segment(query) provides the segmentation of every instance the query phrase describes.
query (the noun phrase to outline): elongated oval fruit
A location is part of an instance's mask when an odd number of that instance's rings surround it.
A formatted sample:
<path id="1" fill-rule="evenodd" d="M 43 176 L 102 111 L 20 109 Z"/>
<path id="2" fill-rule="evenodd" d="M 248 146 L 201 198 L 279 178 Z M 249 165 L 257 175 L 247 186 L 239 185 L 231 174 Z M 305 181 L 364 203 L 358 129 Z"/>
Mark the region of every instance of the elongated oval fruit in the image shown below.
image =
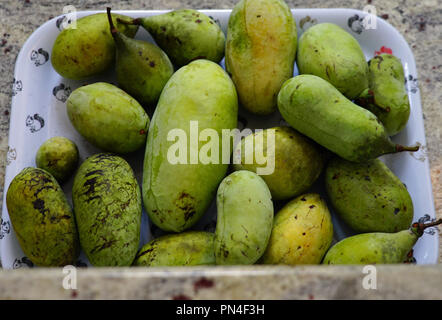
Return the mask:
<path id="1" fill-rule="evenodd" d="M 53 176 L 45 170 L 30 167 L 24 169 L 14 178 L 9 186 L 6 197 L 6 203 L 10 219 L 21 248 L 26 255 L 34 264 L 47 267 L 68 265 L 73 264 L 78 256 L 80 249 L 74 215 L 60 186 Z"/>
<path id="2" fill-rule="evenodd" d="M 309 139 L 303 136 L 289 127 L 276 127 L 261 131 L 246 137 L 237 145 L 233 153 L 233 161 L 235 170 L 248 170 L 259 174 L 264 180 L 268 186 L 272 194 L 273 200 L 283 200 L 292 198 L 306 191 L 316 180 L 319 176 L 324 166 L 325 157 L 319 146 Z M 253 155 L 264 154 L 268 162 L 262 163 L 258 163 L 258 158 Z M 264 175 L 259 173 L 264 170 Z M 272 139 L 268 137 L 275 137 Z"/>
<path id="3" fill-rule="evenodd" d="M 266 184 L 262 178 L 253 172 L 242 170 L 233 173 L 226 177 L 221 183 L 218 189 L 217 196 L 217 221 L 215 233 L 215 249 L 216 265 L 254 264 L 261 256 L 265 250 L 272 230 L 273 218 L 273 204 L 271 200 L 271 194 Z"/>
<path id="4" fill-rule="evenodd" d="M 383 124 L 390 136 L 397 134 L 404 128 L 408 121 L 410 113 L 410 108 L 408 96 L 405 87 L 405 81 L 403 68 L 400 59 L 390 54 L 382 54 L 372 58 L 369 62 L 369 89 L 366 89 L 355 102 L 360 105 L 366 108 L 375 114 Z"/>
<path id="5" fill-rule="evenodd" d="M 295 129 L 346 160 L 357 162 L 361 162 L 376 158 L 384 154 L 405 151 L 417 151 L 419 147 L 407 147 L 393 143 L 389 138 L 383 126 L 373 113 L 354 104 L 344 96 L 328 82 L 319 77 L 312 75 L 299 75 L 285 82 L 278 95 L 278 107 L 284 119 Z"/>
<path id="6" fill-rule="evenodd" d="M 139 251 L 134 262 L 134 266 L 184 266 L 207 265 L 215 265 L 214 242 L 214 237 L 213 233 L 198 231 L 189 231 L 183 233 L 166 235 L 155 239 L 144 245 Z"/>
<path id="7" fill-rule="evenodd" d="M 324 200 L 317 194 L 305 194 L 294 199 L 284 206 L 275 216 L 273 228 L 267 248 L 260 262 L 266 264 L 286 264 L 290 265 L 305 264 L 319 264 L 330 246 L 333 238 L 333 227 L 330 213 Z"/>
<path id="8" fill-rule="evenodd" d="M 284 81 L 292 77 L 297 45 L 297 33 L 295 21 L 289 8 L 283 0 L 241 0 L 234 8 L 229 18 L 226 47 L 226 70 L 230 73 L 238 91 L 240 104 L 252 113 L 261 114 L 270 114 L 276 110 L 276 101 L 277 95 Z"/>
<path id="9" fill-rule="evenodd" d="M 131 265 L 137 252 L 139 242 L 142 210 L 141 205 L 141 192 L 131 167 L 124 159 L 115 155 L 105 153 L 101 153 L 92 156 L 85 160 L 78 170 L 74 180 L 72 194 L 74 210 L 78 228 L 81 245 L 92 265 L 97 266 L 126 266 Z"/>
<path id="10" fill-rule="evenodd" d="M 172 64 L 164 51 L 155 45 L 149 42 L 133 39 L 126 36 L 115 27 L 112 21 L 110 13 L 110 8 L 108 8 L 108 13 L 110 29 L 116 45 L 116 69 L 118 84 L 124 90 L 146 106 L 154 109 L 164 86 L 173 73 L 174 69 Z"/>
<path id="11" fill-rule="evenodd" d="M 177 68 L 181 67 L 197 59 L 206 59 L 218 63 L 224 57 L 225 36 L 218 24 L 210 17 L 196 10 L 190 9 L 179 9 L 162 14 L 139 18 L 133 20 L 132 24 L 140 25 L 148 31 L 155 41 L 167 54 Z"/>
<path id="12" fill-rule="evenodd" d="M 209 206 L 216 192 L 217 187 L 226 174 L 232 146 L 222 147 L 222 129 L 231 130 L 237 126 L 237 97 L 234 85 L 227 74 L 219 65 L 207 60 L 197 60 L 180 69 L 170 78 L 161 95 L 150 126 L 145 152 L 143 178 L 143 195 L 144 205 L 152 222 L 165 231 L 181 232 L 196 223 Z M 206 142 L 198 137 L 199 133 L 206 134 Z M 222 161 L 227 156 L 227 161 Z"/>
<path id="13" fill-rule="evenodd" d="M 329 162 L 326 170 L 325 181 L 326 189 L 334 209 L 348 225 L 358 232 L 396 232 L 409 228 L 413 218 L 413 205 L 412 200 L 405 186 L 384 163 L 377 159 L 362 163 L 353 163 L 336 157 Z"/>
<path id="14" fill-rule="evenodd" d="M 115 58 L 115 46 L 109 29 L 107 17 L 105 13 L 99 13 L 84 17 L 79 19 L 73 24 L 64 29 L 57 37 L 52 50 L 51 61 L 54 68 L 60 75 L 66 78 L 78 80 L 83 79 L 99 74 L 112 66 Z M 118 29 L 127 36 L 134 37 L 138 29 L 138 26 L 127 25 L 117 22 L 117 18 L 123 19 L 131 19 L 125 16 L 117 14 L 112 14 L 113 20 L 117 25 Z"/>
<path id="15" fill-rule="evenodd" d="M 300 74 L 310 74 L 315 75 L 330 82 L 333 86 L 351 100 L 359 96 L 364 89 L 368 88 L 368 68 L 364 54 L 358 42 L 353 36 L 337 25 L 330 23 L 321 23 L 311 27 L 303 33 L 299 40 L 299 46 L 297 56 L 297 63 Z"/>
<path id="16" fill-rule="evenodd" d="M 415 223 L 407 230 L 400 231 L 396 233 L 364 233 L 346 238 L 337 243 L 329 250 L 324 258 L 323 264 L 349 264 L 356 265 L 361 264 L 365 265 L 378 264 L 395 264 L 402 263 L 407 259 L 407 255 L 421 236 L 423 235 L 425 229 L 442 223 L 442 218 L 437 221 L 425 224 L 423 223 Z"/>
<path id="17" fill-rule="evenodd" d="M 140 104 L 134 99 L 122 90 L 112 84 L 101 82 L 80 87 L 72 92 L 67 101 L 67 113 L 70 120 L 77 131 L 92 144 L 105 151 L 109 151 L 119 153 L 127 153 L 135 151 L 142 147 L 145 143 L 150 122 L 148 115 Z"/>

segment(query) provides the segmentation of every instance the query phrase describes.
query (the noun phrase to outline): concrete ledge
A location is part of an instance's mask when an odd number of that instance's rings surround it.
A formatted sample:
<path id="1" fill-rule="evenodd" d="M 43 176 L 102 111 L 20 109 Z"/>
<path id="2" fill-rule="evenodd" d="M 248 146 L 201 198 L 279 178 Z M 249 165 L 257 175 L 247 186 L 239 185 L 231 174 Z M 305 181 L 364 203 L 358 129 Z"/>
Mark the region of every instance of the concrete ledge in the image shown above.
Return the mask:
<path id="1" fill-rule="evenodd" d="M 6 270 L 0 271 L 0 299 L 442 299 L 442 266 L 384 265 L 376 267 L 377 288 L 369 290 L 363 288 L 363 278 L 368 275 L 363 273 L 363 266 L 302 266 L 297 267 L 277 266 L 219 267 L 134 268 L 97 268 L 85 269 L 77 268 L 77 290 L 67 290 L 63 288 L 63 280 L 66 276 L 61 268 Z"/>

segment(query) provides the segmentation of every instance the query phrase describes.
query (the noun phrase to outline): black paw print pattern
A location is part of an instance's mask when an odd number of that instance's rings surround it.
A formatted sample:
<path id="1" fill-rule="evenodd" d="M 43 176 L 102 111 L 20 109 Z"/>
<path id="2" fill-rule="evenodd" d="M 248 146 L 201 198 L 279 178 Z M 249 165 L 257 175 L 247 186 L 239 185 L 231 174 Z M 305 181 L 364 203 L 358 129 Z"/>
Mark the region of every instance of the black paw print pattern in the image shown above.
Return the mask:
<path id="1" fill-rule="evenodd" d="M 355 14 L 348 19 L 347 22 L 348 27 L 354 32 L 358 34 L 360 34 L 363 32 L 364 28 L 363 21 L 363 17 L 359 17 L 359 15 Z"/>
<path id="2" fill-rule="evenodd" d="M 8 148 L 6 160 L 6 164 L 9 165 L 12 161 L 16 160 L 17 156 L 17 153 L 15 148 L 12 148 L 8 146 Z"/>
<path id="3" fill-rule="evenodd" d="M 29 129 L 31 133 L 34 133 L 39 131 L 44 127 L 45 123 L 44 119 L 37 113 L 32 116 L 30 115 L 27 116 L 26 121 L 26 125 Z"/>
<path id="4" fill-rule="evenodd" d="M 309 16 L 306 16 L 300 20 L 300 24 L 299 24 L 301 29 L 305 30 L 312 26 L 313 25 L 317 23 L 317 19 L 314 19 Z"/>
<path id="5" fill-rule="evenodd" d="M 31 60 L 37 67 L 45 64 L 49 59 L 49 53 L 43 49 L 41 48 L 37 49 L 39 50 L 32 50 L 31 53 L 30 58 Z"/>
<path id="6" fill-rule="evenodd" d="M 56 99 L 62 102 L 66 102 L 71 92 L 71 88 L 62 83 L 53 88 L 53 94 Z"/>
<path id="7" fill-rule="evenodd" d="M 420 223 L 424 223 L 433 222 L 437 219 L 431 219 L 431 217 L 427 214 L 424 215 L 424 216 L 418 219 L 419 224 Z M 428 234 L 429 235 L 435 235 L 438 230 L 439 230 L 437 226 L 436 226 L 429 228 L 425 229 L 424 233 Z"/>
<path id="8" fill-rule="evenodd" d="M 407 75 L 409 76 L 405 78 L 405 84 L 406 90 L 414 94 L 418 91 L 418 79 L 411 75 Z"/>
<path id="9" fill-rule="evenodd" d="M 12 96 L 14 96 L 16 95 L 23 90 L 22 80 L 16 80 L 14 77 L 12 87 Z"/>
<path id="10" fill-rule="evenodd" d="M 16 259 L 14 260 L 12 268 L 14 269 L 18 269 L 23 267 L 27 267 L 32 268 L 34 265 L 31 260 L 30 261 L 27 257 L 23 257 L 20 259 Z"/>
<path id="11" fill-rule="evenodd" d="M 66 21 L 68 25 L 72 23 L 71 19 L 67 19 L 69 18 L 65 16 L 62 16 L 56 20 L 56 26 L 61 32 L 66 24 Z"/>
<path id="12" fill-rule="evenodd" d="M 3 218 L 0 218 L 0 239 L 3 239 L 6 235 L 10 233 L 11 228 L 10 221 L 3 220 Z"/>

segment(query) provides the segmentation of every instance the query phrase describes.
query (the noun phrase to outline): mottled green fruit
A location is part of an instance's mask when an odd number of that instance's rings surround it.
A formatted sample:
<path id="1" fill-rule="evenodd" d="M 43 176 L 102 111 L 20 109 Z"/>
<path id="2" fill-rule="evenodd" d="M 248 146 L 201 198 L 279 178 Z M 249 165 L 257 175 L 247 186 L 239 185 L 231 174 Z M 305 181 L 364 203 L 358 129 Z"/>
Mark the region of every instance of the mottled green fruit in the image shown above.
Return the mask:
<path id="1" fill-rule="evenodd" d="M 300 37 L 297 58 L 297 63 L 300 74 L 311 74 L 323 78 L 329 82 L 348 98 L 351 100 L 357 97 L 362 91 L 368 87 L 368 68 L 364 54 L 358 42 L 353 36 L 337 25 L 330 23 L 321 23 L 311 27 Z"/>
<path id="2" fill-rule="evenodd" d="M 92 144 L 105 151 L 109 151 L 119 153 L 127 153 L 135 151 L 144 146 L 146 139 L 150 121 L 148 116 L 141 105 L 129 95 L 117 87 L 111 84 L 102 82 L 92 84 L 80 87 L 72 92 L 67 101 L 67 111 L 69 119 L 77 131 Z"/>
<path id="3" fill-rule="evenodd" d="M 234 172 L 225 178 L 221 183 L 218 189 L 217 196 L 217 221 L 215 233 L 215 250 L 216 264 L 223 265 L 253 264 L 260 258 L 267 246 L 272 229 L 274 211 L 270 191 L 262 178 L 253 172 L 243 170 Z"/>
<path id="4" fill-rule="evenodd" d="M 109 21 L 111 28 L 111 32 L 114 38 L 116 46 L 116 70 L 118 83 L 120 87 L 139 101 L 147 106 L 154 108 L 158 100 L 164 86 L 173 73 L 174 69 L 172 64 L 166 54 L 160 48 L 153 44 L 145 41 L 136 40 L 126 36 L 115 28 L 110 17 Z"/>
<path id="5" fill-rule="evenodd" d="M 327 193 L 335 210 L 345 222 L 357 232 L 396 232 L 409 228 L 413 218 L 413 205 L 412 200 L 405 186 L 384 163 L 377 159 L 362 163 L 353 163 L 336 157 L 330 161 L 326 170 L 325 181 Z"/>
<path id="6" fill-rule="evenodd" d="M 400 59 L 390 54 L 382 54 L 375 57 L 369 61 L 369 89 L 366 89 L 356 101 L 356 103 L 366 108 L 375 114 L 383 124 L 390 136 L 394 135 L 401 131 L 406 125 L 408 121 L 410 113 L 410 108 L 408 96 L 405 87 L 405 81 L 403 68 Z"/>
<path id="7" fill-rule="evenodd" d="M 109 28 L 107 17 L 105 13 L 98 13 L 78 19 L 75 23 L 64 29 L 56 38 L 52 51 L 51 59 L 52 65 L 57 72 L 62 76 L 69 79 L 84 79 L 98 74 L 108 69 L 113 64 L 115 57 L 115 46 Z M 119 30 L 127 36 L 134 37 L 138 29 L 138 26 L 126 25 L 121 23 L 117 23 L 117 18 L 124 19 L 129 19 L 124 15 L 112 14 L 113 20 L 116 24 Z"/>
<path id="8" fill-rule="evenodd" d="M 352 264 L 354 265 L 361 264 L 365 265 L 370 264 L 393 264 L 402 263 L 407 259 L 407 255 L 413 247 L 417 241 L 423 234 L 425 229 L 442 223 L 442 218 L 437 221 L 425 224 L 421 223 L 415 223 L 407 230 L 400 231 L 396 233 L 366 233 L 353 236 L 345 239 L 335 244 L 327 253 L 322 264 Z"/>
<path id="9" fill-rule="evenodd" d="M 339 92 L 333 85 L 319 77 L 312 75 L 299 75 L 285 82 L 278 96 L 278 107 L 283 118 L 295 129 L 346 160 L 357 162 L 361 162 L 376 158 L 383 154 L 405 151 L 417 151 L 419 147 L 406 147 L 395 144 L 390 140 L 383 126 L 374 114 L 367 110 L 356 105 Z"/>
<path id="10" fill-rule="evenodd" d="M 61 188 L 55 178 L 49 173 L 41 169 L 28 167 L 24 169 L 14 178 L 9 186 L 6 197 L 7 208 L 11 222 L 20 245 L 24 253 L 34 264 L 47 267 L 68 265 L 73 264 L 78 256 L 80 249 L 74 215 Z"/>
<path id="11" fill-rule="evenodd" d="M 222 130 L 236 128 L 238 107 L 235 87 L 229 77 L 219 65 L 207 60 L 197 60 L 181 68 L 170 78 L 161 95 L 150 126 L 145 152 L 143 176 L 143 195 L 144 205 L 152 222 L 165 231 L 181 232 L 197 222 L 209 206 L 215 195 L 217 187 L 226 174 L 229 165 L 220 158 L 224 152 L 229 160 L 231 149 L 222 146 Z M 193 145 L 198 133 L 204 133 L 212 132 L 209 139 L 214 149 L 207 147 L 208 142 L 200 140 Z M 200 161 L 204 157 L 208 162 Z M 192 124 L 195 129 L 190 130 Z"/>
<path id="12" fill-rule="evenodd" d="M 277 127 L 261 131 L 246 137 L 238 144 L 233 153 L 233 161 L 235 170 L 248 170 L 257 173 L 264 179 L 270 190 L 274 200 L 285 200 L 301 194 L 311 187 L 318 177 L 323 169 L 325 158 L 318 145 L 289 127 Z M 255 155 L 260 155 L 269 160 L 265 163 L 259 164 Z M 260 175 L 260 171 L 265 169 L 272 173 Z M 274 140 L 268 138 L 274 135 Z M 275 133 L 269 134 L 270 130 Z M 269 171 L 274 168 L 273 172 Z"/>
<path id="13" fill-rule="evenodd" d="M 140 24 L 149 32 L 156 42 L 167 54 L 177 68 L 185 65 L 196 59 L 206 59 L 217 63 L 224 57 L 225 36 L 218 24 L 213 19 L 198 11 L 190 9 L 182 9 L 169 12 L 163 14 L 150 16 L 133 20 L 135 24 Z"/>
<path id="14" fill-rule="evenodd" d="M 265 115 L 275 111 L 277 95 L 284 81 L 292 77 L 297 45 L 297 34 L 296 23 L 289 8 L 283 0 L 241 0 L 234 8 L 230 16 L 228 24 L 226 47 L 226 70 L 230 73 L 238 91 L 240 104 L 252 113 Z"/>
<path id="15" fill-rule="evenodd" d="M 185 233 L 166 235 L 158 238 L 151 241 L 142 247 L 136 257 L 134 264 L 136 266 L 184 266 L 207 265 L 215 265 L 214 244 L 214 237 L 213 233 L 198 231 L 183 232 Z"/>
<path id="16" fill-rule="evenodd" d="M 137 252 L 139 241 L 142 209 L 141 204 L 141 192 L 133 172 L 128 163 L 122 158 L 111 154 L 101 153 L 92 156 L 85 160 L 78 170 L 74 180 L 72 195 L 75 215 L 77 223 L 81 245 L 92 265 L 97 266 L 126 266 L 131 265 Z"/>
<path id="17" fill-rule="evenodd" d="M 64 137 L 54 137 L 45 141 L 39 148 L 37 152 L 35 161 L 38 168 L 44 169 L 53 175 L 59 183 L 63 182 L 73 174 L 78 164 L 79 154 L 78 149 L 74 142 Z"/>
<path id="18" fill-rule="evenodd" d="M 286 204 L 275 216 L 273 228 L 268 246 L 260 262 L 266 264 L 285 264 L 289 265 L 306 264 L 319 264 L 330 246 L 333 238 L 333 227 L 330 213 L 324 200 L 317 194 L 306 194 L 300 196 Z"/>

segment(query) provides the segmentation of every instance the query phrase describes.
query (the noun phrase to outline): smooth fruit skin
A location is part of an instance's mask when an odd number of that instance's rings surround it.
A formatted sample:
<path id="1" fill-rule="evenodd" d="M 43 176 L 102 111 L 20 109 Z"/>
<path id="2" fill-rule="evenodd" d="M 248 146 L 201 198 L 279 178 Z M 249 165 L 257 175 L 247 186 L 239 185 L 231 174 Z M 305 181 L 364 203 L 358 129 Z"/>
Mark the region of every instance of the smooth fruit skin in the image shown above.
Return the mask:
<path id="1" fill-rule="evenodd" d="M 131 265 L 136 255 L 139 243 L 142 210 L 141 203 L 141 192 L 131 167 L 124 159 L 115 155 L 106 153 L 101 153 L 92 156 L 85 160 L 78 170 L 74 180 L 72 195 L 74 209 L 81 245 L 92 265 L 97 266 L 127 266 Z"/>
<path id="2" fill-rule="evenodd" d="M 94 145 L 103 150 L 118 153 L 127 153 L 135 151 L 144 146 L 150 122 L 148 115 L 140 104 L 134 99 L 122 90 L 111 84 L 102 82 L 98 82 L 93 84 L 80 87 L 72 92 L 67 101 L 67 113 L 70 120 L 77 131 L 87 140 Z"/>
<path id="3" fill-rule="evenodd" d="M 297 31 L 295 21 L 289 8 L 283 0 L 241 0 L 234 8 L 230 16 L 228 24 L 225 61 L 227 70 L 231 76 L 239 95 L 240 104 L 252 113 L 264 115 L 276 111 L 276 101 L 277 95 L 283 83 L 293 75 L 293 71 L 297 44 Z"/>
<path id="4" fill-rule="evenodd" d="M 407 229 L 411 224 L 413 217 L 413 202 L 405 186 L 384 163 L 377 159 L 362 163 L 353 163 L 336 157 L 329 162 L 326 169 L 325 184 L 328 196 L 336 213 L 353 229 L 358 232 L 384 232 L 391 233 Z"/>
<path id="5" fill-rule="evenodd" d="M 224 57 L 225 36 L 218 24 L 212 19 L 206 15 L 196 10 L 188 9 L 181 9 L 158 15 L 151 16 L 139 19 L 142 26 L 151 34 L 155 41 L 167 54 L 177 68 L 181 67 L 197 59 L 206 59 L 218 63 Z"/>
<path id="6" fill-rule="evenodd" d="M 53 68 L 62 76 L 69 79 L 78 80 L 88 78 L 104 71 L 111 67 L 115 59 L 115 45 L 109 29 L 108 19 L 106 13 L 98 13 L 81 18 L 76 21 L 76 29 L 71 26 L 65 29 L 57 36 L 52 51 L 51 60 Z M 130 37 L 134 37 L 138 29 L 138 26 L 128 25 L 122 24 L 117 22 L 117 18 L 124 19 L 129 19 L 125 16 L 112 13 L 113 21 L 121 32 Z"/>
<path id="7" fill-rule="evenodd" d="M 324 200 L 317 194 L 312 193 L 299 196 L 291 201 L 282 208 L 275 216 L 273 228 L 267 248 L 259 263 L 266 264 L 285 264 L 289 265 L 308 264 L 319 264 L 330 246 L 333 238 L 333 227 L 330 213 Z"/>
<path id="8" fill-rule="evenodd" d="M 39 148 L 37 152 L 35 161 L 38 168 L 44 169 L 53 175 L 59 183 L 66 181 L 73 173 L 77 167 L 79 158 L 78 148 L 74 142 L 64 137 L 54 137 L 45 141 Z"/>
<path id="9" fill-rule="evenodd" d="M 255 157 L 253 155 L 257 154 L 258 146 L 263 146 L 263 150 L 258 150 L 271 161 L 274 156 L 274 169 L 273 173 L 266 175 L 261 175 L 268 186 L 274 200 L 285 200 L 296 196 L 306 191 L 318 178 L 324 166 L 325 157 L 319 146 L 309 139 L 303 136 L 290 127 L 275 127 L 252 134 L 244 138 L 236 147 L 233 153 L 234 165 L 234 170 L 248 170 L 257 173 L 257 169 L 267 166 L 264 164 L 258 164 Z M 267 140 L 269 130 L 274 130 L 275 139 L 274 144 L 268 145 Z M 253 164 L 246 163 L 249 157 L 253 158 Z"/>
<path id="10" fill-rule="evenodd" d="M 166 54 L 160 48 L 153 44 L 145 41 L 137 40 L 130 38 L 119 32 L 111 22 L 113 21 L 109 18 L 110 28 L 116 44 L 116 70 L 118 83 L 122 89 L 133 96 L 141 103 L 149 107 L 154 108 L 164 86 L 173 73 L 174 69 L 172 64 Z"/>
<path id="11" fill-rule="evenodd" d="M 184 233 L 166 235 L 155 239 L 144 245 L 139 251 L 134 262 L 134 266 L 186 266 L 211 265 L 215 265 L 214 242 L 214 233 L 198 231 L 189 231 Z"/>
<path id="12" fill-rule="evenodd" d="M 219 159 L 218 163 L 202 164 L 198 158 L 195 164 L 190 163 L 191 152 L 196 152 L 187 141 L 186 148 L 186 163 L 171 163 L 168 158 L 170 148 L 179 142 L 176 137 L 168 140 L 168 135 L 177 130 L 185 134 L 186 141 L 190 140 L 190 121 L 198 121 L 199 132 L 209 128 L 214 129 L 218 135 L 219 156 L 224 152 L 232 152 L 222 147 L 222 130 L 236 128 L 238 107 L 235 88 L 229 77 L 219 65 L 207 60 L 197 60 L 176 71 L 164 88 L 153 116 L 146 145 L 143 174 L 143 195 L 144 205 L 151 221 L 160 228 L 166 231 L 180 232 L 190 227 L 197 222 L 209 206 L 216 192 L 217 187 L 226 174 L 228 165 Z M 197 148 L 201 154 L 202 147 L 206 142 L 199 141 Z"/>
<path id="13" fill-rule="evenodd" d="M 10 219 L 21 248 L 28 258 L 36 265 L 46 267 L 61 266 L 73 264 L 78 256 L 80 248 L 74 215 L 63 191 L 54 177 L 49 173 L 41 169 L 27 167 L 15 176 L 8 189 L 6 197 L 6 203 Z"/>
<path id="14" fill-rule="evenodd" d="M 368 68 L 364 54 L 358 42 L 353 36 L 337 25 L 330 23 L 321 23 L 311 27 L 303 33 L 299 40 L 299 46 L 297 56 L 297 63 L 300 74 L 310 74 L 315 75 L 329 82 L 348 98 L 351 100 L 357 97 L 364 89 L 368 88 Z"/>
<path id="15" fill-rule="evenodd" d="M 253 172 L 243 170 L 234 172 L 225 178 L 221 183 L 218 189 L 217 196 L 217 221 L 215 233 L 215 250 L 216 264 L 221 265 L 229 265 L 252 264 L 256 262 L 264 252 L 267 246 L 272 229 L 273 221 L 273 204 L 271 198 L 271 194 L 266 184 L 262 178 Z"/>
<path id="16" fill-rule="evenodd" d="M 397 233 L 365 233 L 346 238 L 336 244 L 329 250 L 324 258 L 323 264 L 365 264 L 389 264 L 402 263 L 406 258 L 408 253 L 412 248 L 418 239 L 418 236 L 411 230 L 404 230 Z"/>
<path id="17" fill-rule="evenodd" d="M 389 54 L 382 54 L 375 57 L 368 62 L 369 68 L 369 89 L 365 90 L 361 96 L 355 102 L 366 108 L 375 114 L 383 124 L 386 129 L 388 134 L 392 136 L 402 131 L 408 121 L 410 113 L 410 105 L 404 82 L 405 82 L 403 67 L 399 58 Z"/>
<path id="18" fill-rule="evenodd" d="M 319 77 L 312 75 L 299 75 L 285 82 L 278 95 L 278 107 L 283 118 L 295 129 L 346 160 L 357 162 L 361 162 L 376 158 L 383 154 L 397 152 L 396 146 L 391 142 L 383 126 L 373 113 L 354 104 L 344 96 L 328 82 Z"/>

